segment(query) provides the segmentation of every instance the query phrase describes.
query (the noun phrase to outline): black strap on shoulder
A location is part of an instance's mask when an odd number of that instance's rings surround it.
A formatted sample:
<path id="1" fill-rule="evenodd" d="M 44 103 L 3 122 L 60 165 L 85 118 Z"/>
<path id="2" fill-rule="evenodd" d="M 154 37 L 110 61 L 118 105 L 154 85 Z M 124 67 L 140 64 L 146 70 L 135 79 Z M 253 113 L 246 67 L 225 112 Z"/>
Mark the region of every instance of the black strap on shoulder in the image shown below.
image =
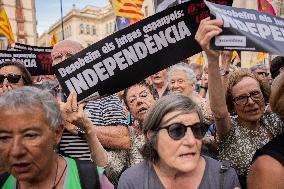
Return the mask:
<path id="1" fill-rule="evenodd" d="M 76 161 L 77 166 L 80 179 L 82 189 L 100 189 L 100 184 L 99 177 L 96 164 L 94 162 L 78 160 L 76 158 L 75 162 Z"/>
<path id="2" fill-rule="evenodd" d="M 1 174 L 0 177 L 0 188 L 2 188 L 2 187 L 10 175 L 10 174 L 6 172 L 6 173 Z"/>
<path id="3" fill-rule="evenodd" d="M 220 189 L 223 189 L 224 187 L 225 174 L 230 167 L 230 163 L 227 161 L 223 160 L 221 165 L 220 168 Z"/>

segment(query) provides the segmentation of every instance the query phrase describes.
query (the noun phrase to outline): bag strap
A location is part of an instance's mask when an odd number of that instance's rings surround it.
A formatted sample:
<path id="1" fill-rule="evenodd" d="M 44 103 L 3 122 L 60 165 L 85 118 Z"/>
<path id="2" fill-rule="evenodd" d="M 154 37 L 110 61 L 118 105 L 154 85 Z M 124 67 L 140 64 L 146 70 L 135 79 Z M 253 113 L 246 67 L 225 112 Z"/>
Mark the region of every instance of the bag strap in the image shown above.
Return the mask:
<path id="1" fill-rule="evenodd" d="M 80 179 L 82 189 L 100 189 L 100 183 L 99 176 L 96 164 L 93 162 L 77 160 L 76 158 L 75 162 L 76 161 L 77 166 Z"/>
<path id="2" fill-rule="evenodd" d="M 230 163 L 227 161 L 224 160 L 220 163 L 222 163 L 220 167 L 220 189 L 223 189 L 224 187 L 225 174 L 230 167 Z"/>
<path id="3" fill-rule="evenodd" d="M 2 188 L 2 187 L 10 175 L 10 174 L 6 172 L 0 175 L 0 188 Z"/>

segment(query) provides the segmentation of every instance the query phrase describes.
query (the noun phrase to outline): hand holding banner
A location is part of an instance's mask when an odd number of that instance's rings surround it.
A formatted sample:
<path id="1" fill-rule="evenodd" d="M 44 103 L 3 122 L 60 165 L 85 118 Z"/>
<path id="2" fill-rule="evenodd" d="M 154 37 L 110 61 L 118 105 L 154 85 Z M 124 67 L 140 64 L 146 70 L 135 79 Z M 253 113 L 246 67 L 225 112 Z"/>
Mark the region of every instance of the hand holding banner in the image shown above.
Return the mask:
<path id="1" fill-rule="evenodd" d="M 54 72 L 63 90 L 67 95 L 72 91 L 76 91 L 78 95 L 78 101 L 112 94 L 132 85 L 155 73 L 184 59 L 201 51 L 200 47 L 195 40 L 194 36 L 199 24 L 200 20 L 209 16 L 209 11 L 202 0 L 193 0 L 168 9 L 138 22 L 126 28 L 115 33 L 77 53 L 77 54 L 54 66 Z M 214 2 L 228 4 L 227 0 L 215 0 Z"/>
<path id="2" fill-rule="evenodd" d="M 212 40 L 210 44 L 210 48 L 217 50 L 233 50 L 256 51 L 262 51 L 269 52 L 274 54 L 283 55 L 284 53 L 284 19 L 276 16 L 254 10 L 230 7 L 216 4 L 205 1 L 206 4 L 209 8 L 212 15 L 219 19 L 223 20 L 223 32 Z"/>

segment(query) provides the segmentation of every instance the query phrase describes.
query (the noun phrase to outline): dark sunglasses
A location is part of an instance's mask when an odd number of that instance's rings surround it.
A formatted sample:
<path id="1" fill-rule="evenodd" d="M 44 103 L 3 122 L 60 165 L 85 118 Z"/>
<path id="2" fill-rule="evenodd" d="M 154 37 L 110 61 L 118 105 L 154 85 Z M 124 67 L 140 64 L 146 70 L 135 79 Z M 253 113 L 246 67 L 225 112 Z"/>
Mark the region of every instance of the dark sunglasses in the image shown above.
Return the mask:
<path id="1" fill-rule="evenodd" d="M 196 123 L 192 125 L 185 125 L 181 123 L 174 123 L 164 127 L 160 127 L 156 130 L 158 131 L 162 129 L 166 129 L 168 133 L 169 136 L 174 140 L 178 140 L 182 139 L 185 135 L 186 131 L 187 133 L 187 128 L 189 128 L 191 129 L 193 134 L 196 139 L 202 139 L 204 136 L 206 132 L 207 125 L 203 123 Z"/>
<path id="2" fill-rule="evenodd" d="M 269 76 L 269 73 L 265 72 L 257 72 L 258 75 L 262 75 L 263 76 L 264 74 L 265 77 Z"/>
<path id="3" fill-rule="evenodd" d="M 10 83 L 11 83 L 15 84 L 19 82 L 19 81 L 22 77 L 21 75 L 13 74 L 10 74 L 6 75 L 0 75 L 0 82 L 2 85 L 5 79 L 6 77 L 8 81 Z"/>

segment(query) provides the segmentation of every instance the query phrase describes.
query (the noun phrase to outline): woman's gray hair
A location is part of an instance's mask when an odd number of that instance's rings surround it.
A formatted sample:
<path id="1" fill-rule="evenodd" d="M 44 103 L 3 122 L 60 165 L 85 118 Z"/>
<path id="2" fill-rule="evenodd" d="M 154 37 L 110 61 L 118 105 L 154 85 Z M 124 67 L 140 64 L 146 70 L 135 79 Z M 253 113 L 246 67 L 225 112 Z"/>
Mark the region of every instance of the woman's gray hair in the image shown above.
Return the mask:
<path id="1" fill-rule="evenodd" d="M 168 69 L 168 81 L 170 84 L 171 76 L 172 76 L 174 72 L 178 71 L 182 71 L 186 73 L 188 80 L 189 81 L 193 83 L 196 83 L 196 76 L 194 72 L 188 64 L 183 63 L 180 63 L 176 64 L 172 66 Z"/>
<path id="2" fill-rule="evenodd" d="M 162 120 L 166 114 L 176 111 L 182 112 L 180 113 L 182 114 L 186 114 L 196 112 L 198 115 L 201 123 L 203 119 L 203 115 L 198 105 L 189 98 L 189 97 L 182 94 L 171 94 L 169 95 L 161 98 L 152 106 L 148 112 L 143 124 L 143 132 L 145 136 L 150 132 L 148 131 L 152 131 L 152 134 L 150 138 L 146 137 L 146 140 L 146 142 L 142 149 L 142 156 L 143 156 L 145 160 L 152 162 L 157 162 L 159 160 L 159 156 L 156 149 L 157 141 L 157 129 L 162 126 L 161 125 Z M 208 128 L 204 128 L 202 129 L 206 129 Z"/>
<path id="3" fill-rule="evenodd" d="M 249 69 L 253 72 L 254 72 L 258 69 L 265 70 L 267 71 L 268 70 L 265 64 L 259 63 L 259 62 L 255 64 Z"/>
<path id="4" fill-rule="evenodd" d="M 37 88 L 29 86 L 25 86 L 5 93 L 1 96 L 0 97 L 0 108 L 1 112 L 6 111 L 24 111 L 37 113 L 38 108 L 42 109 L 44 113 L 45 118 L 50 127 L 54 130 L 58 128 L 63 122 L 63 120 L 59 105 L 56 100 L 49 92 L 45 90 L 41 90 Z"/>

